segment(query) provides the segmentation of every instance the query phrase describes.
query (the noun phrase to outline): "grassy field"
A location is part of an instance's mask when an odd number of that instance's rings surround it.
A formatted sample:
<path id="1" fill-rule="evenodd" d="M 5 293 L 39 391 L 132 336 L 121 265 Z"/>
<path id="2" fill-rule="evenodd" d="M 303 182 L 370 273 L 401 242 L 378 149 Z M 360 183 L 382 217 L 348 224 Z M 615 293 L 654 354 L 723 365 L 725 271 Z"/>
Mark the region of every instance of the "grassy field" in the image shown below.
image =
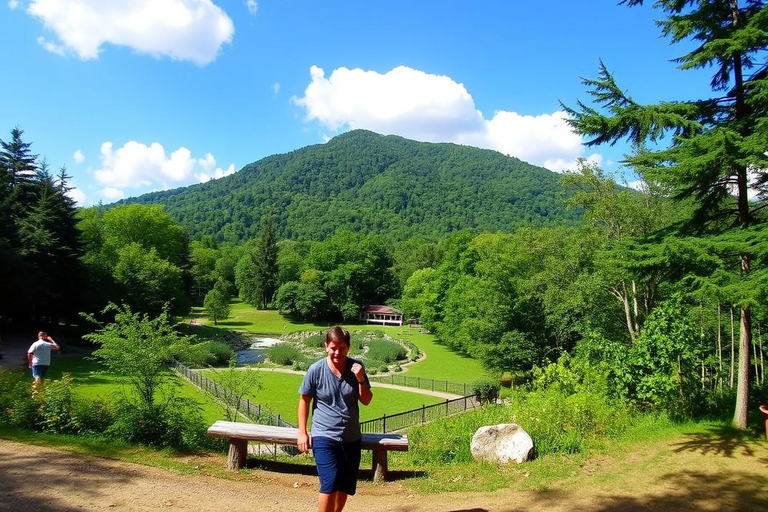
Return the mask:
<path id="1" fill-rule="evenodd" d="M 438 343 L 433 335 L 421 333 L 417 329 L 406 326 L 399 327 L 362 324 L 344 324 L 349 330 L 382 331 L 393 337 L 411 341 L 426 355 L 426 359 L 407 366 L 407 376 L 427 378 L 470 384 L 486 376 L 486 371 L 476 359 L 461 355 Z M 242 332 L 277 336 L 287 333 L 310 330 L 322 331 L 328 328 L 330 324 L 297 323 L 273 310 L 258 310 L 247 304 L 235 300 L 231 305 L 231 317 L 225 321 L 219 322 L 219 329 L 230 329 Z M 205 319 L 195 317 L 211 332 L 215 332 Z"/>
<path id="2" fill-rule="evenodd" d="M 59 379 L 64 373 L 68 373 L 73 379 L 74 388 L 79 395 L 88 398 L 94 398 L 99 397 L 106 400 L 113 399 L 120 396 L 127 387 L 122 385 L 120 377 L 106 372 L 102 366 L 95 361 L 77 356 L 67 355 L 53 359 L 49 375 L 49 379 Z M 200 405 L 204 421 L 208 423 L 227 418 L 222 406 L 184 379 L 178 379 L 180 384 L 176 392 L 179 396 L 192 399 Z"/>
<path id="3" fill-rule="evenodd" d="M 302 375 L 264 370 L 259 372 L 261 388 L 253 391 L 247 396 L 252 402 L 260 404 L 274 415 L 278 414 L 290 423 L 295 423 L 296 419 L 298 400 L 298 389 L 303 379 Z M 364 421 L 380 417 L 385 414 L 393 414 L 444 401 L 443 399 L 426 395 L 376 387 L 373 383 L 374 400 L 367 406 L 360 406 L 360 420 Z M 212 380 L 216 380 L 217 370 L 208 370 L 203 373 Z"/>

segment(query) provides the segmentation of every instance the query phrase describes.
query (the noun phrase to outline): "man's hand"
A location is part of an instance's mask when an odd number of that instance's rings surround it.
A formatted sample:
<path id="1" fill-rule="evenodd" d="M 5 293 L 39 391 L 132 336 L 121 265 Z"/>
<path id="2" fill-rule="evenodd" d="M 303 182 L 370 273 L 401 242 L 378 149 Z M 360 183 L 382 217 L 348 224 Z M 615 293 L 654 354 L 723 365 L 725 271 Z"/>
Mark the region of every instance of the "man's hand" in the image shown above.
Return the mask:
<path id="1" fill-rule="evenodd" d="M 300 432 L 298 435 L 298 449 L 303 453 L 307 453 L 311 447 L 311 439 L 306 432 L 302 433 Z"/>
<path id="2" fill-rule="evenodd" d="M 352 373 L 354 374 L 356 378 L 359 383 L 364 383 L 365 381 L 365 371 L 362 365 L 358 363 L 354 363 L 351 369 Z"/>

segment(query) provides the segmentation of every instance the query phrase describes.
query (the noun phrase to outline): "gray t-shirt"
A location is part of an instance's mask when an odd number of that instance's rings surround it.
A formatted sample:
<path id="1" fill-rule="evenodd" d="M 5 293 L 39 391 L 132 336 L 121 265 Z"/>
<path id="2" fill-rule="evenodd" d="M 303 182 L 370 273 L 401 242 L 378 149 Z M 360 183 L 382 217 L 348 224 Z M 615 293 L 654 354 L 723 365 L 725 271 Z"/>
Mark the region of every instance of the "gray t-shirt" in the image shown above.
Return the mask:
<path id="1" fill-rule="evenodd" d="M 362 362 L 348 357 L 346 367 L 340 378 L 336 377 L 328 366 L 326 358 L 313 363 L 308 370 L 299 389 L 301 395 L 312 397 L 312 416 L 311 435 L 319 437 L 326 437 L 347 442 L 358 441 L 361 437 L 359 418 L 359 396 L 357 379 L 351 370 L 353 364 Z M 366 373 L 364 385 L 370 389 L 370 383 Z"/>

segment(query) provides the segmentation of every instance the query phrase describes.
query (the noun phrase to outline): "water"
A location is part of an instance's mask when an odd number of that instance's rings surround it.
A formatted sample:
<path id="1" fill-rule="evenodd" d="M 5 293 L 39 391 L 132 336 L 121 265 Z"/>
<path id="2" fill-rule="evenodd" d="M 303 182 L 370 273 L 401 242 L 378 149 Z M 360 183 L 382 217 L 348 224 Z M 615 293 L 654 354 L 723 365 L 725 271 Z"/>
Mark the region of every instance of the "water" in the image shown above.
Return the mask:
<path id="1" fill-rule="evenodd" d="M 270 347 L 281 342 L 280 340 L 272 338 L 255 337 L 251 338 L 252 344 L 246 349 L 237 352 L 238 360 L 238 365 L 254 364 L 256 363 L 263 362 L 266 358 L 266 350 Z"/>

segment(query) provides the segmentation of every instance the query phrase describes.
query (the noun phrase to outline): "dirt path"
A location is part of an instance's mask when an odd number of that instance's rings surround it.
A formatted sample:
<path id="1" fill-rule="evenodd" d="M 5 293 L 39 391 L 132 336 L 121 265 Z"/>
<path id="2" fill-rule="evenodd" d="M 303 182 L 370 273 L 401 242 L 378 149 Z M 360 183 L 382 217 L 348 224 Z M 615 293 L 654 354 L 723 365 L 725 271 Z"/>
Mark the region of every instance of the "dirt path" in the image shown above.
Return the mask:
<path id="1" fill-rule="evenodd" d="M 372 483 L 364 473 L 357 496 L 351 498 L 346 511 L 387 512 L 451 511 L 456 512 L 510 511 L 599 511 L 614 512 L 630 510 L 675 511 L 768 511 L 768 445 L 760 442 L 723 441 L 714 432 L 710 435 L 693 435 L 670 442 L 655 444 L 642 451 L 590 461 L 570 476 L 556 480 L 546 489 L 519 491 L 508 489 L 490 493 L 447 493 L 425 494 L 409 489 L 407 478 L 379 485 Z M 139 511 L 172 510 L 233 512 L 246 511 L 310 511 L 316 508 L 317 479 L 306 466 L 274 467 L 270 470 L 255 469 L 239 473 L 230 480 L 203 474 L 187 474 L 129 463 L 70 454 L 62 451 L 0 440 L 0 511 Z M 224 463 L 223 454 L 183 460 L 192 467 L 209 468 Z"/>

